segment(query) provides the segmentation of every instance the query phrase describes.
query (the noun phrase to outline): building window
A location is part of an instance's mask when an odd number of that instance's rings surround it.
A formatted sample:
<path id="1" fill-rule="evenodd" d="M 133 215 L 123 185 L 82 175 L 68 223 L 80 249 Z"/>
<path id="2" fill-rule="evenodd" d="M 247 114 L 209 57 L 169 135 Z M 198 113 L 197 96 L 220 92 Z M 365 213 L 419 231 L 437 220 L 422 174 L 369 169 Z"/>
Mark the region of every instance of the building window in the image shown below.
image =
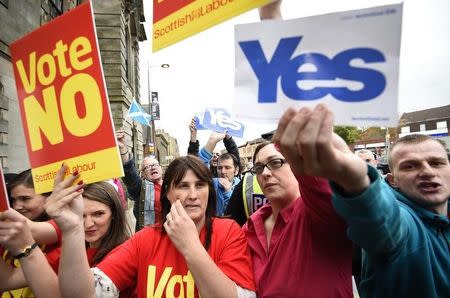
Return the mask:
<path id="1" fill-rule="evenodd" d="M 9 1 L 7 0 L 0 0 L 0 4 L 1 4 L 7 8 L 8 8 Z"/>
<path id="2" fill-rule="evenodd" d="M 440 121 L 436 123 L 437 129 L 447 128 L 447 121 Z"/>
<path id="3" fill-rule="evenodd" d="M 426 125 L 424 124 L 420 124 L 420 131 L 425 131 L 426 129 Z"/>
<path id="4" fill-rule="evenodd" d="M 63 13 L 63 2 L 60 0 L 41 0 L 41 25 L 42 25 L 55 18 Z"/>
<path id="5" fill-rule="evenodd" d="M 401 133 L 409 133 L 410 131 L 410 127 L 408 126 L 403 126 L 405 127 L 401 127 Z"/>

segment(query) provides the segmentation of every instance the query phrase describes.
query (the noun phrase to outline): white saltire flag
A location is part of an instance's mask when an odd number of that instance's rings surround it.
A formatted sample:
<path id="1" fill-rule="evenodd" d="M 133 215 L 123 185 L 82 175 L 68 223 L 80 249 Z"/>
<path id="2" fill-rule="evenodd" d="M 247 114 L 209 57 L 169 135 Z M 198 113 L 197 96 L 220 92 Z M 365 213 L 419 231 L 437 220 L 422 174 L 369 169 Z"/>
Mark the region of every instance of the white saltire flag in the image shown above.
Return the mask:
<path id="1" fill-rule="evenodd" d="M 145 112 L 141 105 L 135 100 L 133 100 L 130 106 L 127 116 L 131 118 L 144 125 L 150 126 L 151 115 Z"/>

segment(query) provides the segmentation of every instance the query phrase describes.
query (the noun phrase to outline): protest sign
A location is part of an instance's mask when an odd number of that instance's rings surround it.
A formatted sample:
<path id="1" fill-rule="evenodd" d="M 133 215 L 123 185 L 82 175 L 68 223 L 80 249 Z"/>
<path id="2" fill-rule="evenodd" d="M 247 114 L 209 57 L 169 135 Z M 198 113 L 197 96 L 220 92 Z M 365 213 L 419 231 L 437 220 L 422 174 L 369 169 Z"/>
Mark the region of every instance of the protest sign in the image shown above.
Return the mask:
<path id="1" fill-rule="evenodd" d="M 207 108 L 203 114 L 203 118 L 201 124 L 202 127 L 218 132 L 224 132 L 226 131 L 229 135 L 237 137 L 242 138 L 244 131 L 245 127 L 244 127 L 243 123 L 237 121 L 231 118 L 230 114 L 227 110 L 220 108 Z"/>
<path id="2" fill-rule="evenodd" d="M 157 51 L 222 22 L 233 17 L 270 2 L 270 0 L 153 0 L 153 52 Z"/>
<path id="3" fill-rule="evenodd" d="M 9 203 L 6 186 L 6 182 L 4 177 L 3 170 L 1 163 L 0 164 L 0 213 L 9 209 Z"/>
<path id="4" fill-rule="evenodd" d="M 287 107 L 315 106 L 320 102 L 326 104 L 335 114 L 335 124 L 342 125 L 368 126 L 397 125 L 397 119 L 399 59 L 402 13 L 402 3 L 365 9 L 341 12 L 284 21 L 270 21 L 235 26 L 236 69 L 235 74 L 235 96 L 233 106 L 234 116 L 243 119 L 260 120 L 266 122 L 277 122 Z"/>
<path id="5" fill-rule="evenodd" d="M 11 45 L 11 53 L 20 110 L 36 194 L 53 190 L 53 179 L 64 161 L 70 168 L 66 175 L 78 171 L 86 184 L 110 178 L 124 176 L 115 136 L 99 53 L 91 2 L 88 1 L 25 36 Z"/>

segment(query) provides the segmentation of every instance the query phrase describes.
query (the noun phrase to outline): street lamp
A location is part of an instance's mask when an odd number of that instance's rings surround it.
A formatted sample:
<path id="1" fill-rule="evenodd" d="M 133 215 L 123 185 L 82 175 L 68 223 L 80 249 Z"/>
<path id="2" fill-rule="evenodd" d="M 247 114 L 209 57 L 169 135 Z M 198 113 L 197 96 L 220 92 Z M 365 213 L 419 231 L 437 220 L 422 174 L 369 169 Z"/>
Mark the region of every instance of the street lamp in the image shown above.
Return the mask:
<path id="1" fill-rule="evenodd" d="M 155 103 L 153 98 L 150 86 L 150 68 L 161 68 L 165 69 L 170 67 L 170 65 L 166 63 L 159 65 L 147 65 L 148 90 L 148 114 L 151 116 L 150 125 L 147 129 L 146 143 L 147 147 L 147 153 L 151 153 L 157 157 L 158 159 L 157 152 L 155 149 L 156 145 L 155 126 L 153 108 L 154 103 Z M 152 150 L 153 148 L 153 152 L 151 152 Z"/>

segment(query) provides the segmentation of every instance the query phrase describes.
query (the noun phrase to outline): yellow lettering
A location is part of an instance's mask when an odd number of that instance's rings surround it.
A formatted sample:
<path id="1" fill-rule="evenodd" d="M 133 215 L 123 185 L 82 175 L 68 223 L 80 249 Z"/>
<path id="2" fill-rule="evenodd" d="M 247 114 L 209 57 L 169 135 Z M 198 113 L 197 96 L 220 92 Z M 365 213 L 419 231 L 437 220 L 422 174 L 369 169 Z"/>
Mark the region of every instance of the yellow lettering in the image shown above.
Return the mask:
<path id="1" fill-rule="evenodd" d="M 35 89 L 36 85 L 36 52 L 31 52 L 29 55 L 29 78 L 26 71 L 22 60 L 18 60 L 16 63 L 17 70 L 19 74 L 21 81 L 26 93 L 28 94 L 32 93 Z"/>
<path id="2" fill-rule="evenodd" d="M 186 298 L 194 298 L 195 292 L 195 282 L 192 275 L 190 271 L 188 270 L 186 275 L 183 276 L 183 282 L 187 283 L 186 284 Z"/>
<path id="3" fill-rule="evenodd" d="M 59 40 L 56 44 L 54 49 L 53 54 L 57 59 L 59 67 L 59 70 L 62 77 L 66 77 L 72 74 L 72 72 L 71 68 L 68 68 L 66 62 L 65 53 L 67 52 L 68 48 L 66 44 L 64 44 L 62 40 Z"/>
<path id="4" fill-rule="evenodd" d="M 49 54 L 43 54 L 39 59 L 37 65 L 37 76 L 39 80 L 40 83 L 45 86 L 49 85 L 54 81 L 56 74 L 56 68 L 54 58 Z M 44 67 L 44 63 L 48 65 L 48 76 L 46 76 Z"/>
<path id="5" fill-rule="evenodd" d="M 146 297 L 151 298 L 157 298 L 162 297 L 165 287 L 168 281 L 172 271 L 172 267 L 166 267 L 164 270 L 155 290 L 156 278 L 156 266 L 152 265 L 151 264 L 148 268 L 147 287 L 147 293 Z"/>
<path id="6" fill-rule="evenodd" d="M 27 121 L 26 120 L 31 146 L 31 150 L 36 151 L 42 149 L 43 147 L 41 136 L 41 130 L 51 144 L 56 144 L 63 141 L 63 136 L 60 119 L 57 106 L 55 90 L 53 86 L 43 89 L 44 109 L 39 103 L 33 95 L 29 96 L 24 99 L 24 110 Z"/>
<path id="7" fill-rule="evenodd" d="M 82 60 L 82 56 L 86 55 L 92 52 L 92 48 L 90 43 L 88 39 L 84 36 L 80 36 L 72 41 L 70 45 L 69 53 L 70 57 L 70 61 L 73 68 L 77 70 L 82 70 L 88 67 L 94 63 L 91 57 L 88 57 Z"/>
<path id="8" fill-rule="evenodd" d="M 61 110 L 66 128 L 75 136 L 81 137 L 89 135 L 98 128 L 102 120 L 103 113 L 101 97 L 99 88 L 94 78 L 87 74 L 81 73 L 72 76 L 65 82 L 61 90 L 60 100 Z M 81 93 L 84 100 L 86 114 L 84 118 L 80 118 L 77 112 L 75 97 L 76 93 Z"/>
<path id="9" fill-rule="evenodd" d="M 184 287 L 181 275 L 175 275 L 171 277 L 167 285 L 166 292 L 166 297 L 170 298 L 174 298 L 175 296 L 175 285 L 178 284 L 179 284 L 180 290 L 179 296 L 177 297 L 183 298 L 185 297 L 184 292 Z"/>

